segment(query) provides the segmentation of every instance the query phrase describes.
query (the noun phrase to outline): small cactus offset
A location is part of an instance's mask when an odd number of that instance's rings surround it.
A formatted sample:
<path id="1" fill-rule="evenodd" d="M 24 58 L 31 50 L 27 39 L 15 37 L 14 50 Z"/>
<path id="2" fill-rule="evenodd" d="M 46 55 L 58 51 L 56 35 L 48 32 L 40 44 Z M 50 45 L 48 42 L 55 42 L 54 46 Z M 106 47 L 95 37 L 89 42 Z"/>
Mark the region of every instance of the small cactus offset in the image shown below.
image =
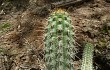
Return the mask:
<path id="1" fill-rule="evenodd" d="M 58 10 L 54 12 L 50 15 L 50 16 L 48 20 L 48 25 L 46 29 L 47 29 L 45 36 L 45 49 L 46 53 L 45 54 L 46 70 L 73 70 L 73 63 L 72 59 L 74 58 L 75 52 L 74 42 L 74 38 L 73 34 L 74 35 L 72 26 L 71 19 L 68 13 L 62 10 Z"/>
<path id="2" fill-rule="evenodd" d="M 89 43 L 88 42 L 85 46 L 83 54 L 83 58 L 82 63 L 81 70 L 93 70 L 93 54 L 94 48 L 92 44 Z"/>

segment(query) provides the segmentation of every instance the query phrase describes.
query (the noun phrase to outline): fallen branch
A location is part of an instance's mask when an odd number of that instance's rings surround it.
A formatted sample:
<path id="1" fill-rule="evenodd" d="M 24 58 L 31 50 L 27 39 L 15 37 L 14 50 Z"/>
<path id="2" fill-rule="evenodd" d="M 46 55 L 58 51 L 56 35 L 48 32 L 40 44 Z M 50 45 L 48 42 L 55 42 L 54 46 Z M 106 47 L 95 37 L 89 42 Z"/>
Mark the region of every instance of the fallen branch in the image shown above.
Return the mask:
<path id="1" fill-rule="evenodd" d="M 70 1 L 63 1 L 59 2 L 51 3 L 52 8 L 57 8 L 62 7 L 66 6 L 65 7 L 73 6 L 76 5 L 74 6 L 79 5 L 85 2 L 92 1 L 90 0 L 72 0 Z"/>

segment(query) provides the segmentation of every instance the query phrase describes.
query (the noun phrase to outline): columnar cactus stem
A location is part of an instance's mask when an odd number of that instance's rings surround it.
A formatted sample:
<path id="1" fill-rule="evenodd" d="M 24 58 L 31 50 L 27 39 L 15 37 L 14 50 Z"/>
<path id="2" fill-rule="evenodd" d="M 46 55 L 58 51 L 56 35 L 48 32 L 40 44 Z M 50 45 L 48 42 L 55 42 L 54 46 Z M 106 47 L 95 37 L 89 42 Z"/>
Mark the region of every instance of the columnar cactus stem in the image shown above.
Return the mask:
<path id="1" fill-rule="evenodd" d="M 45 56 L 46 66 L 46 70 L 73 70 L 73 63 L 72 58 L 73 60 L 75 52 L 74 41 L 74 36 L 71 20 L 69 14 L 67 12 L 60 10 L 53 12 L 50 16 L 48 20 L 48 24 L 47 29 L 45 36 L 45 52 L 46 50 Z"/>
<path id="2" fill-rule="evenodd" d="M 84 49 L 83 56 L 82 64 L 81 69 L 82 70 L 93 70 L 93 52 L 94 48 L 92 44 L 88 43 L 87 43 Z"/>

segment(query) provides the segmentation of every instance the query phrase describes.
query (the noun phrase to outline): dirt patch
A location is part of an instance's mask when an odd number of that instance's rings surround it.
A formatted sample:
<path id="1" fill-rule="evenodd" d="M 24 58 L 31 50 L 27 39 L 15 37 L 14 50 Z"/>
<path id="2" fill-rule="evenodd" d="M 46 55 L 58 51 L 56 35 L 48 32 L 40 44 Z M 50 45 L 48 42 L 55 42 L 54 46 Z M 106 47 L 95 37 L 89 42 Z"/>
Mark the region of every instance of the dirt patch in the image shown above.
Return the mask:
<path id="1" fill-rule="evenodd" d="M 25 70 L 23 69 L 30 70 L 45 70 L 44 55 L 44 38 L 45 28 L 47 24 L 46 20 L 49 15 L 49 11 L 50 12 L 47 6 L 50 2 L 42 0 L 36 0 L 32 1 L 32 0 L 24 2 L 24 0 L 19 3 L 12 0 L 13 4 L 9 4 L 6 6 L 13 7 L 14 9 L 10 11 L 10 9 L 5 9 L 1 4 L 1 9 L 0 24 L 7 22 L 8 22 L 13 25 L 12 26 L 6 33 L 1 34 L 0 41 L 0 48 L 2 48 L 6 50 L 5 54 L 0 55 L 4 57 L 1 57 L 9 60 L 8 61 L 6 60 L 2 60 L 4 61 L 0 63 L 1 66 L 2 64 L 1 70 Z M 77 56 L 75 62 L 74 60 L 75 70 L 81 69 L 80 68 L 82 55 L 83 45 L 86 43 L 84 42 L 89 42 L 93 43 L 95 47 L 94 56 L 94 69 L 97 70 L 108 70 L 110 67 L 110 23 L 110 3 L 105 1 L 106 0 L 95 0 L 92 2 L 88 2 L 76 7 L 72 6 L 66 9 L 70 14 L 73 24 L 75 32 L 75 39 L 77 43 L 76 45 L 78 48 L 78 53 L 75 55 Z M 0 4 L 4 3 L 5 2 L 1 2 Z"/>

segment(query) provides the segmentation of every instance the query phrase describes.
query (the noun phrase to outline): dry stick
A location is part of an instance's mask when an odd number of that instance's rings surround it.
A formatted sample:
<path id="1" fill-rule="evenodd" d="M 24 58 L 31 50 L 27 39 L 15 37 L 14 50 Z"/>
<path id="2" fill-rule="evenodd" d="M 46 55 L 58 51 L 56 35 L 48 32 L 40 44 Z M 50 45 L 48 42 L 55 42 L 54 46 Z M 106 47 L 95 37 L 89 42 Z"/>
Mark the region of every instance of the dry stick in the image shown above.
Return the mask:
<path id="1" fill-rule="evenodd" d="M 70 1 L 64 1 L 53 3 L 51 3 L 52 8 L 57 8 L 67 6 L 68 7 L 72 5 L 79 5 L 85 2 L 92 1 L 90 0 L 72 0 Z"/>

